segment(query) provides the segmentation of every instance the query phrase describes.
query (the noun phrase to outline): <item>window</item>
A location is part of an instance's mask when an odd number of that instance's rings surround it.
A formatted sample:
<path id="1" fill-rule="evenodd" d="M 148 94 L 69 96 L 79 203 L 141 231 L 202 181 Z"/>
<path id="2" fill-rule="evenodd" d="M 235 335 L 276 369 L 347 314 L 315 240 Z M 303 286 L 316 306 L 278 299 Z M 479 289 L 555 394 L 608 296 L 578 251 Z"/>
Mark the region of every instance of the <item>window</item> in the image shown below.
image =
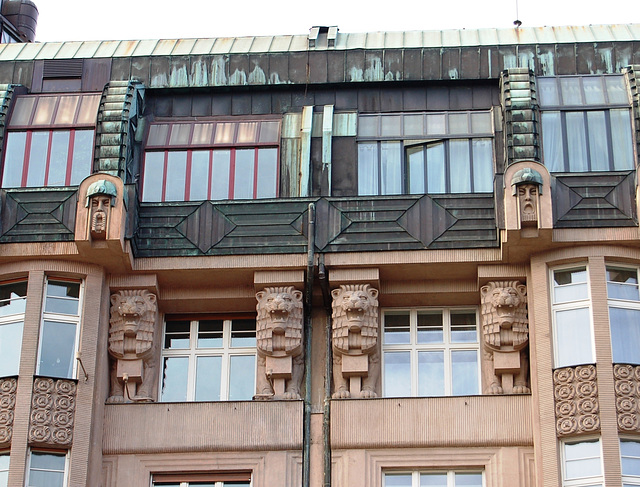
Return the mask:
<path id="1" fill-rule="evenodd" d="M 100 95 L 94 94 L 76 95 L 54 95 L 20 96 L 16 97 L 12 113 L 9 120 L 2 180 L 2 188 L 19 187 L 67 186 L 77 185 L 86 177 L 91 174 L 93 154 L 95 126 Z"/>
<path id="2" fill-rule="evenodd" d="M 637 345 L 640 341 L 640 296 L 638 288 L 638 277 L 636 268 L 630 268 L 607 266 L 606 268 L 610 326 L 613 363 L 640 364 L 640 350 Z"/>
<path id="3" fill-rule="evenodd" d="M 250 487 L 251 483 L 251 472 L 217 472 L 213 473 L 199 473 L 181 474 L 177 473 L 157 474 L 153 474 L 153 486 L 174 487 L 228 487 L 232 486 L 239 487 Z"/>
<path id="4" fill-rule="evenodd" d="M 411 310 L 385 310 L 383 314 L 383 388 L 385 397 L 468 395 L 479 394 L 479 350 L 476 311 L 471 309 L 413 309 Z"/>
<path id="5" fill-rule="evenodd" d="M 621 464 L 623 487 L 640 486 L 640 442 L 626 439 L 620 439 Z"/>
<path id="6" fill-rule="evenodd" d="M 427 193 L 472 193 L 493 191 L 493 133 L 491 111 L 478 112 L 409 113 L 360 115 L 358 119 L 358 195 L 422 194 Z"/>
<path id="7" fill-rule="evenodd" d="M 161 401 L 172 402 L 194 401 L 251 400 L 255 392 L 256 352 L 256 330 L 255 319 L 235 319 L 205 319 L 195 320 L 167 319 L 165 326 L 163 356 L 163 369 L 161 389 Z"/>
<path id="8" fill-rule="evenodd" d="M 22 345 L 22 338 L 24 319 L 24 314 L 26 305 L 27 281 L 10 282 L 0 283 L 0 377 L 18 375 L 20 358 Z"/>
<path id="9" fill-rule="evenodd" d="M 483 474 L 480 472 L 431 472 L 383 473 L 384 487 L 479 487 L 483 487 Z"/>
<path id="10" fill-rule="evenodd" d="M 142 184 L 142 201 L 192 201 L 207 200 L 273 198 L 278 197 L 280 120 L 264 120 L 260 121 L 228 121 L 206 122 L 158 123 L 151 124 L 147 139 Z"/>
<path id="11" fill-rule="evenodd" d="M 563 443 L 563 487 L 583 486 L 586 487 L 603 487 L 602 469 L 601 450 L 600 439 L 578 442 L 569 442 Z"/>
<path id="12" fill-rule="evenodd" d="M 544 162 L 550 172 L 575 172 L 629 170 L 634 168 L 630 100 L 624 77 L 620 75 L 574 76 L 548 78 L 540 77 L 537 82 L 540 99 L 543 142 L 543 154 Z"/>
<path id="13" fill-rule="evenodd" d="M 29 461 L 27 487 L 64 487 L 66 484 L 66 454 L 41 451 L 31 451 Z"/>
<path id="14" fill-rule="evenodd" d="M 45 285 L 45 295 L 40 333 L 37 375 L 59 378 L 75 378 L 75 358 L 80 325 L 81 282 L 72 281 L 48 279 Z"/>
<path id="15" fill-rule="evenodd" d="M 8 487 L 8 480 L 9 468 L 10 456 L 9 452 L 0 452 L 0 487 Z"/>
<path id="16" fill-rule="evenodd" d="M 250 482 L 246 481 L 225 481 L 227 482 L 219 481 L 206 481 L 204 482 L 154 482 L 152 486 L 177 487 L 229 487 L 233 486 L 240 487 L 250 487 Z"/>
<path id="17" fill-rule="evenodd" d="M 588 281 L 588 275 L 586 265 L 574 268 L 553 270 L 553 307 L 555 368 L 595 363 L 595 358 L 593 346 L 593 335 L 591 323 L 591 314 Z"/>

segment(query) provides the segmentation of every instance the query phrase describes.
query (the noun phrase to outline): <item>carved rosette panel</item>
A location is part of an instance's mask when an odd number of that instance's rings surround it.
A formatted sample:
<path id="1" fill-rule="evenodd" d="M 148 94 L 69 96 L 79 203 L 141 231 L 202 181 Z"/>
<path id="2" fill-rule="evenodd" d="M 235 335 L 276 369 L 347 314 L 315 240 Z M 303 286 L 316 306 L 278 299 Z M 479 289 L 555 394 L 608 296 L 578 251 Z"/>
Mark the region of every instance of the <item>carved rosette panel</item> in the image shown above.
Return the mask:
<path id="1" fill-rule="evenodd" d="M 30 445 L 44 446 L 69 447 L 72 443 L 75 408 L 76 384 L 73 380 L 42 378 L 38 378 L 34 380 L 29 432 L 29 441 Z"/>
<path id="2" fill-rule="evenodd" d="M 624 365 L 614 365 L 614 384 L 616 399 L 616 404 L 618 428 L 621 431 L 640 432 L 640 366 Z"/>
<path id="3" fill-rule="evenodd" d="M 4 378 L 0 380 L 0 448 L 9 446 L 11 442 L 12 436 L 14 417 L 14 412 L 16 399 L 17 379 L 15 378 Z"/>
<path id="4" fill-rule="evenodd" d="M 565 436 L 592 433 L 600 430 L 598 391 L 596 376 L 596 369 L 594 365 L 581 366 L 558 369 L 554 371 L 554 391 L 557 435 L 561 437 Z"/>

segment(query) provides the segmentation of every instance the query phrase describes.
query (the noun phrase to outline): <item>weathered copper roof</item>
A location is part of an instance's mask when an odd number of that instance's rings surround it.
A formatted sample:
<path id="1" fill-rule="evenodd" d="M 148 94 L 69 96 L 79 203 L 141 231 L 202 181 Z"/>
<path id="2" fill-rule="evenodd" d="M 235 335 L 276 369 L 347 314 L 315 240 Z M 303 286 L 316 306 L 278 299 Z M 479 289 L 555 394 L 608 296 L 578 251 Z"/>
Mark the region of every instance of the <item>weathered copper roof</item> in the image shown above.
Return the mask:
<path id="1" fill-rule="evenodd" d="M 313 47 L 309 47 L 309 36 L 299 35 L 196 39 L 131 40 L 125 41 L 80 41 L 13 44 L 0 44 L 0 61 L 47 59 L 125 57 L 136 56 L 173 56 L 219 54 L 292 52 L 362 49 L 388 49 L 507 45 L 626 41 L 640 40 L 640 24 L 601 25 L 497 29 L 473 29 L 429 31 L 350 33 L 338 33 L 333 47 L 328 45 L 325 37 L 320 36 Z"/>

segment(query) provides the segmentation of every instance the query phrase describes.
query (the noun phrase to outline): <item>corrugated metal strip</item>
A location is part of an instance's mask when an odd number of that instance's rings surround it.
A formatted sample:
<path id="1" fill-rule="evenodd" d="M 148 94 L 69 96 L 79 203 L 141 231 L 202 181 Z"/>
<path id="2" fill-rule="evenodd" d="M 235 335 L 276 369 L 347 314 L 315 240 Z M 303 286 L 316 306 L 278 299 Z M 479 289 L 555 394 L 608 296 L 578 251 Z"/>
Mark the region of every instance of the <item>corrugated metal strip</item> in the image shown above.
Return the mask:
<path id="1" fill-rule="evenodd" d="M 67 59 L 63 60 L 45 60 L 43 70 L 43 79 L 60 78 L 82 78 L 83 66 L 84 59 Z"/>

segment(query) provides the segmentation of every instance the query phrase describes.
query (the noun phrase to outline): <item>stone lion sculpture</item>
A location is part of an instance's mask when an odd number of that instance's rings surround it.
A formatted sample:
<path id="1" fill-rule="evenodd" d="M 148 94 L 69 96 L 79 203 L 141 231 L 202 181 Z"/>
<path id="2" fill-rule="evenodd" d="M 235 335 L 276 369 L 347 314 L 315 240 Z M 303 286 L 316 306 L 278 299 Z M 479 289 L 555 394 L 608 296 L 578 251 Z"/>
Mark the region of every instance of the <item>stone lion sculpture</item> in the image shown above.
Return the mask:
<path id="1" fill-rule="evenodd" d="M 493 394 L 502 394 L 503 392 L 528 393 L 527 380 L 527 371 L 528 361 L 525 349 L 528 343 L 529 331 L 527 313 L 527 303 L 526 286 L 517 281 L 497 281 L 491 282 L 481 288 L 482 304 L 482 327 L 486 354 L 485 367 L 486 381 L 489 385 L 487 392 Z M 513 375 L 513 385 L 512 390 L 504 391 L 504 375 Z M 504 367 L 504 373 L 496 364 L 496 359 L 506 357 L 511 365 Z M 517 367 L 517 372 L 512 372 Z"/>
<path id="2" fill-rule="evenodd" d="M 333 369 L 334 389 L 333 398 L 346 398 L 358 392 L 362 398 L 376 397 L 375 390 L 379 373 L 379 354 L 377 350 L 378 324 L 378 291 L 367 284 L 343 285 L 332 291 L 333 302 L 332 325 Z M 348 381 L 354 377 L 364 378 L 360 391 L 353 391 Z M 360 362 L 359 366 L 342 366 L 347 361 L 353 363 Z M 360 357 L 359 361 L 351 357 Z"/>
<path id="3" fill-rule="evenodd" d="M 302 292 L 297 290 L 292 286 L 284 287 L 268 287 L 256 294 L 257 304 L 257 320 L 256 324 L 258 361 L 257 386 L 258 393 L 256 399 L 274 398 L 279 399 L 300 399 L 300 388 L 304 370 L 302 350 L 303 309 L 302 298 Z M 269 365 L 285 364 L 289 363 L 288 356 L 292 359 L 291 371 L 280 372 L 280 377 L 273 367 L 267 367 L 267 361 Z M 279 379 L 285 380 L 284 394 L 280 395 L 274 390 L 273 381 Z"/>
<path id="4" fill-rule="evenodd" d="M 107 402 L 125 402 L 123 374 L 124 370 L 129 380 L 138 383 L 136 393 L 130 399 L 134 401 L 151 401 L 151 391 L 153 387 L 154 376 L 152 372 L 154 367 L 153 358 L 155 323 L 157 309 L 156 296 L 145 290 L 123 290 L 111 296 L 111 312 L 109 335 L 109 353 L 114 359 L 111 372 L 111 391 Z"/>

